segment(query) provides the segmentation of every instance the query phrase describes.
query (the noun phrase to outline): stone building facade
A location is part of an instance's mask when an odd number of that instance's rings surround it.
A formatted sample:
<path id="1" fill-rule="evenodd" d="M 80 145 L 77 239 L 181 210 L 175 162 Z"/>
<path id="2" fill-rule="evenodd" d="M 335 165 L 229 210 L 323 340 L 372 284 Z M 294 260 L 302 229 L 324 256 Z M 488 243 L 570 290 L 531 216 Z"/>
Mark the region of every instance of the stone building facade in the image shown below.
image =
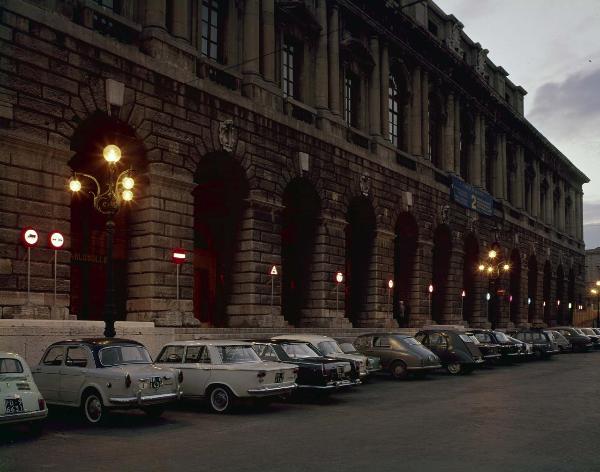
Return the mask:
<path id="1" fill-rule="evenodd" d="M 122 149 L 121 169 L 132 168 L 135 175 L 134 199 L 115 218 L 114 266 L 119 318 L 164 324 L 236 327 L 415 327 L 432 323 L 506 327 L 515 325 L 567 323 L 584 292 L 584 248 L 582 230 L 582 184 L 589 180 L 523 117 L 524 90 L 509 81 L 507 72 L 487 58 L 487 51 L 464 34 L 460 21 L 431 2 L 324 0 L 68 0 L 0 0 L 0 303 L 3 318 L 99 319 L 104 301 L 106 247 L 103 216 L 95 211 L 87 191 L 71 196 L 67 183 L 72 174 L 91 173 L 104 180 L 103 146 L 114 143 Z M 35 227 L 42 243 L 31 250 L 30 295 L 28 289 L 27 252 L 18 240 L 24 227 Z M 51 230 L 62 230 L 67 243 L 56 255 L 57 297 L 54 293 L 54 252 L 44 241 Z M 181 267 L 179 302 L 171 249 L 184 248 L 189 258 Z M 491 249 L 497 252 L 495 260 L 486 260 Z"/>

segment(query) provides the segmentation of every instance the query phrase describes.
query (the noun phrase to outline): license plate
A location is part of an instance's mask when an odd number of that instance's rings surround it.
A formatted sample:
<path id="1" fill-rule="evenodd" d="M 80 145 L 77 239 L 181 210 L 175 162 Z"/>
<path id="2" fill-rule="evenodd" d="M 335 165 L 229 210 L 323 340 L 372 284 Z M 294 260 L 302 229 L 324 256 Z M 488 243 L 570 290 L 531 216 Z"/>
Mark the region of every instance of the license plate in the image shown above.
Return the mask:
<path id="1" fill-rule="evenodd" d="M 5 399 L 5 413 L 8 415 L 20 413 L 24 412 L 24 409 L 22 399 L 18 398 L 14 399 Z"/>
<path id="2" fill-rule="evenodd" d="M 276 373 L 275 376 L 275 383 L 281 383 L 283 380 L 283 373 Z"/>
<path id="3" fill-rule="evenodd" d="M 162 380 L 161 377 L 152 377 L 150 384 L 152 388 L 156 390 L 160 388 L 162 384 Z"/>

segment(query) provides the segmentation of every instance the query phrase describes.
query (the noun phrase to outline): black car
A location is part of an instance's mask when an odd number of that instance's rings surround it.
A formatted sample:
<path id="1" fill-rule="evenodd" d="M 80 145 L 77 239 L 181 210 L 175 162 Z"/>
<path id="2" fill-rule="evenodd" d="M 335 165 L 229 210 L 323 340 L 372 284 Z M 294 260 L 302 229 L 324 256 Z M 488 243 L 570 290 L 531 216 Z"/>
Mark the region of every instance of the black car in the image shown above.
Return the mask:
<path id="1" fill-rule="evenodd" d="M 571 345 L 572 352 L 584 352 L 593 349 L 593 344 L 591 339 L 587 336 L 582 333 L 577 329 L 572 327 L 564 326 L 552 328 L 557 331 L 567 339 Z"/>
<path id="2" fill-rule="evenodd" d="M 599 335 L 591 328 L 578 328 L 578 330 L 582 332 L 585 335 L 589 337 L 592 342 L 594 348 L 596 349 L 600 349 L 600 335 Z"/>
<path id="3" fill-rule="evenodd" d="M 521 350 L 519 346 L 508 338 L 503 332 L 485 329 L 475 329 L 470 330 L 480 343 L 488 345 L 496 345 L 499 353 L 501 360 L 509 362 L 518 359 L 521 355 Z"/>
<path id="4" fill-rule="evenodd" d="M 298 389 L 309 390 L 326 393 L 353 386 L 354 382 L 350 378 L 351 367 L 349 362 L 321 356 L 309 343 L 296 341 L 272 340 L 258 341 L 252 340 L 254 350 L 263 361 L 270 361 L 287 363 L 297 365 L 299 370 L 296 382 Z"/>
<path id="5" fill-rule="evenodd" d="M 469 331 L 464 333 L 470 337 L 480 350 L 484 359 L 487 364 L 492 364 L 496 363 L 500 360 L 501 356 L 499 346 L 495 343 L 490 340 L 488 341 L 482 341 L 477 337 L 473 331 Z"/>
<path id="6" fill-rule="evenodd" d="M 550 334 L 553 339 L 557 344 L 561 353 L 568 352 L 572 352 L 572 346 L 570 342 L 562 334 L 555 330 L 546 330 L 546 332 Z"/>
<path id="7" fill-rule="evenodd" d="M 443 367 L 452 375 L 471 373 L 476 367 L 485 362 L 481 352 L 470 336 L 456 330 L 448 329 L 427 329 L 418 332 L 415 336 L 416 339 L 440 358 Z"/>
<path id="8" fill-rule="evenodd" d="M 557 344 L 543 329 L 529 329 L 515 332 L 512 336 L 521 341 L 532 344 L 535 355 L 540 359 L 549 359 L 551 356 L 560 352 Z"/>

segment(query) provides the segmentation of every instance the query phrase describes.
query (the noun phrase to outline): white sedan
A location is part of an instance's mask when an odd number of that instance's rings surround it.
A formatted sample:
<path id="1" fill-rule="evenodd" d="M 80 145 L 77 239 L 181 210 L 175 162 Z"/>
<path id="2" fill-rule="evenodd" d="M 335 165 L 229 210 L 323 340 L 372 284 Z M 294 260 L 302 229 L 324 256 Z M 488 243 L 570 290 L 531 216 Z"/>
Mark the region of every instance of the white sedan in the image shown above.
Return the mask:
<path id="1" fill-rule="evenodd" d="M 174 342 L 164 345 L 155 363 L 183 370 L 186 380 L 184 398 L 196 399 L 207 398 L 212 411 L 222 413 L 230 410 L 237 398 L 250 398 L 279 396 L 287 394 L 296 388 L 297 366 L 275 362 L 263 362 L 254 351 L 251 343 L 240 341 L 210 340 Z"/>
<path id="2" fill-rule="evenodd" d="M 24 422 L 31 422 L 32 429 L 39 430 L 40 421 L 47 417 L 48 411 L 45 400 L 39 391 L 35 383 L 30 370 L 24 359 L 17 354 L 4 352 L 0 352 L 0 425 Z"/>
<path id="3" fill-rule="evenodd" d="M 167 404 L 181 398 L 183 374 L 172 369 L 155 366 L 145 347 L 136 341 L 112 338 L 96 338 L 56 342 L 48 347 L 41 361 L 33 370 L 33 376 L 40 390 L 49 404 L 63 405 L 80 408 L 83 417 L 90 425 L 104 422 L 110 409 L 121 409 L 138 408 L 153 416 L 160 416 Z"/>

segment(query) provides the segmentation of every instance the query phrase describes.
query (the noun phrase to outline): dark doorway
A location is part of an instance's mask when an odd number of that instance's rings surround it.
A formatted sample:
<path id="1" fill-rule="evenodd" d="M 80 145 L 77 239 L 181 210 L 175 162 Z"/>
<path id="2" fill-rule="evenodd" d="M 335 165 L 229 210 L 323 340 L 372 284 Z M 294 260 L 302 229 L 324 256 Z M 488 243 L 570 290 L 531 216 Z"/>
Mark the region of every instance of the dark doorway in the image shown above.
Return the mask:
<path id="1" fill-rule="evenodd" d="M 193 192 L 194 198 L 194 316 L 200 321 L 214 327 L 222 327 L 227 325 L 226 309 L 231 293 L 231 281 L 235 256 L 248 188 L 243 169 L 232 157 L 224 154 L 211 154 L 204 157 L 198 167 L 195 177 L 196 187 Z"/>
<path id="2" fill-rule="evenodd" d="M 534 320 L 536 315 L 537 299 L 537 289 L 538 273 L 537 260 L 535 255 L 531 255 L 528 260 L 528 301 L 527 299 L 528 307 L 528 320 L 530 323 Z"/>
<path id="3" fill-rule="evenodd" d="M 375 214 L 370 200 L 366 197 L 354 197 L 350 203 L 347 216 L 346 237 L 346 287 L 345 295 L 346 315 L 353 324 L 357 323 L 367 304 L 370 269 L 376 226 Z"/>
<path id="4" fill-rule="evenodd" d="M 544 266 L 543 291 L 543 311 L 544 321 L 549 327 L 551 324 L 551 312 L 552 301 L 551 292 L 552 270 L 551 265 L 549 261 L 547 261 Z"/>
<path id="5" fill-rule="evenodd" d="M 556 297 L 553 301 L 556 307 L 556 319 L 558 324 L 561 325 L 565 324 L 565 317 L 564 315 L 566 307 L 565 308 L 564 278 L 564 270 L 562 265 L 559 265 L 557 269 L 556 280 Z"/>
<path id="6" fill-rule="evenodd" d="M 515 249 L 511 252 L 510 265 L 509 299 L 509 313 L 510 321 L 516 325 L 520 324 L 521 318 L 521 271 L 521 259 L 519 250 Z"/>
<path id="7" fill-rule="evenodd" d="M 410 320 L 411 308 L 410 304 L 412 283 L 418 240 L 418 226 L 413 216 L 408 213 L 402 213 L 397 220 L 396 229 L 394 268 L 394 281 L 393 314 L 400 327 L 405 327 L 409 326 Z"/>
<path id="8" fill-rule="evenodd" d="M 96 190 L 95 185 L 85 177 L 81 179 L 83 186 L 82 191 L 72 195 L 71 204 L 71 229 L 70 312 L 79 319 L 88 320 L 102 320 L 105 301 L 106 279 L 106 224 L 108 217 L 94 208 L 92 195 L 88 192 Z M 116 144 L 121 149 L 122 155 L 121 160 L 114 164 L 118 174 L 131 166 L 138 175 L 145 171 L 145 152 L 133 129 L 128 125 L 101 112 L 96 112 L 82 122 L 73 135 L 70 148 L 76 153 L 68 163 L 73 171 L 93 175 L 104 189 L 108 179 L 108 166 L 102 154 L 103 148 L 109 144 Z M 126 305 L 128 294 L 128 259 L 130 207 L 126 203 L 114 217 L 115 229 L 113 243 L 113 273 L 115 290 L 116 320 L 124 320 L 126 316 Z M 137 178 L 136 188 L 141 184 Z"/>
<path id="9" fill-rule="evenodd" d="M 450 230 L 447 226 L 443 225 L 437 228 L 434 234 L 432 277 L 433 292 L 432 297 L 432 319 L 437 323 L 441 323 L 444 318 L 447 284 L 450 267 L 450 258 L 452 247 Z"/>
<path id="10" fill-rule="evenodd" d="M 477 299 L 476 288 L 477 269 L 479 258 L 479 243 L 477 239 L 473 234 L 468 234 L 465 240 L 464 249 L 463 272 L 463 285 L 464 297 L 462 297 L 462 319 L 468 323 L 473 322 L 473 316 L 475 305 Z"/>
<path id="11" fill-rule="evenodd" d="M 314 245 L 320 207 L 320 199 L 310 182 L 303 178 L 298 178 L 291 181 L 286 188 L 283 195 L 283 204 L 281 242 L 282 270 L 282 313 L 286 321 L 294 326 L 298 326 L 301 318 L 301 310 L 307 306 L 310 278 L 310 267 L 313 257 Z"/>

